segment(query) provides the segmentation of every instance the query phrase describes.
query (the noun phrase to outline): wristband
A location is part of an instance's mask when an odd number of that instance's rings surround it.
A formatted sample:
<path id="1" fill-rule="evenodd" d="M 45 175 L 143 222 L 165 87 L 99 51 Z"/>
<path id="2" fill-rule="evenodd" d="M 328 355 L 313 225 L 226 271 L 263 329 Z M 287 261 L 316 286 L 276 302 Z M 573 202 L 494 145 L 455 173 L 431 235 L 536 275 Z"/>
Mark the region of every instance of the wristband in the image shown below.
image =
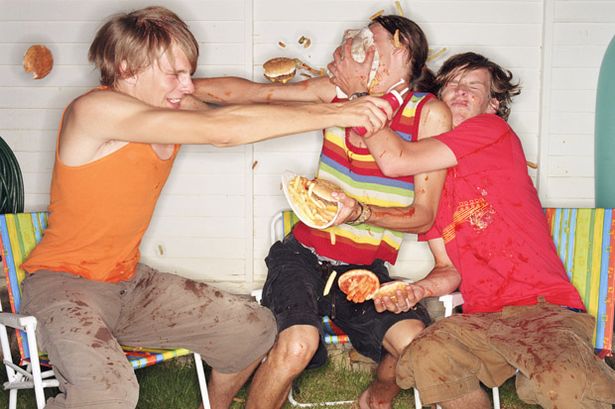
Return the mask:
<path id="1" fill-rule="evenodd" d="M 346 224 L 353 225 L 357 225 L 365 223 L 371 216 L 372 211 L 368 204 L 364 204 L 361 202 L 357 201 L 361 210 L 359 216 L 355 219 L 351 221 L 347 221 Z"/>
<path id="2" fill-rule="evenodd" d="M 348 98 L 350 102 L 351 101 L 361 97 L 368 96 L 369 94 L 368 92 L 364 91 L 362 92 L 355 92 Z"/>

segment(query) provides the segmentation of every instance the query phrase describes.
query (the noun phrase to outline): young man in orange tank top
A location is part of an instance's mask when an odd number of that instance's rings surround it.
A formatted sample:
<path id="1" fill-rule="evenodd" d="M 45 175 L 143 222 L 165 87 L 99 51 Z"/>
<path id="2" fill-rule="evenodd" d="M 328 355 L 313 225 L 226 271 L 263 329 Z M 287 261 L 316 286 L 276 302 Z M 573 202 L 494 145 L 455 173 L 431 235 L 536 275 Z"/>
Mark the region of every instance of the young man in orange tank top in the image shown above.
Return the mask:
<path id="1" fill-rule="evenodd" d="M 195 281 L 156 271 L 139 263 L 139 244 L 146 229 L 180 144 L 208 144 L 225 147 L 331 126 L 364 126 L 370 134 L 382 128 L 392 113 L 387 103 L 369 97 L 343 104 L 245 105 L 210 110 L 191 96 L 194 90 L 191 77 L 197 66 L 198 44 L 183 21 L 163 7 L 151 7 L 115 16 L 100 28 L 90 48 L 89 58 L 101 71 L 101 87 L 75 99 L 65 110 L 60 128 L 51 192 L 49 227 L 44 237 L 23 267 L 31 274 L 24 280 L 24 312 L 38 317 L 41 347 L 47 351 L 60 383 L 61 393 L 48 401 L 46 408 L 83 407 L 134 408 L 138 399 L 138 387 L 133 370 L 122 354 L 119 343 L 155 347 L 185 347 L 200 353 L 213 369 L 208 388 L 213 408 L 227 408 L 236 393 L 272 345 L 276 335 L 275 322 L 269 310 Z"/>

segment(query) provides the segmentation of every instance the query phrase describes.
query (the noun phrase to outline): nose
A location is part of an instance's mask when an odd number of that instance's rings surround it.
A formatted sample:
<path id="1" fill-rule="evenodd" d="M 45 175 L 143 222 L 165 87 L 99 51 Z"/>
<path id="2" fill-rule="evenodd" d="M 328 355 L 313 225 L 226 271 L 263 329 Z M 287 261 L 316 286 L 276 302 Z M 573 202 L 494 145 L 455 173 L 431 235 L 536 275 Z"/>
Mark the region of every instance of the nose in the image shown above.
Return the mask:
<path id="1" fill-rule="evenodd" d="M 457 85 L 455 89 L 455 93 L 459 95 L 463 95 L 467 94 L 469 90 L 467 86 L 464 84 L 460 84 L 462 83 L 458 84 Z"/>
<path id="2" fill-rule="evenodd" d="M 191 76 L 187 75 L 183 75 L 185 76 L 180 76 L 180 91 L 185 94 L 193 94 L 195 89 Z"/>

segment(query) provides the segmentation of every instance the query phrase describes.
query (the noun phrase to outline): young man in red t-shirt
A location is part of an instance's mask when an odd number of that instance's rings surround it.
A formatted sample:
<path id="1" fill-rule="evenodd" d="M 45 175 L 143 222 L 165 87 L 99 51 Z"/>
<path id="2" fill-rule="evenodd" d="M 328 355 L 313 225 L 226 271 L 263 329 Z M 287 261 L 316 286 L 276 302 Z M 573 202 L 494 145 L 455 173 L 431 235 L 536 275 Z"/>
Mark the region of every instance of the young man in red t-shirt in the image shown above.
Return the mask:
<path id="1" fill-rule="evenodd" d="M 592 344 L 594 318 L 587 314 L 578 293 L 569 281 L 556 251 L 535 189 L 527 173 L 526 162 L 520 140 L 506 122 L 511 97 L 519 93 L 519 87 L 511 82 L 512 74 L 479 54 L 465 53 L 453 57 L 444 63 L 437 77 L 441 98 L 451 110 L 454 131 L 413 143 L 405 143 L 377 136 L 364 139 L 372 154 L 387 162 L 396 173 L 414 174 L 436 169 L 449 168 L 434 227 L 421 238 L 428 240 L 435 259 L 435 267 L 427 277 L 399 292 L 396 304 L 387 298 L 374 300 L 378 310 L 400 312 L 412 307 L 423 297 L 446 294 L 459 288 L 465 301 L 462 314 L 439 321 L 422 332 L 403 353 L 397 367 L 397 382 L 402 388 L 417 387 L 425 404 L 439 403 L 444 408 L 489 408 L 490 403 L 486 393 L 479 387 L 479 381 L 490 387 L 499 386 L 517 372 L 517 392 L 524 401 L 550 408 L 610 408 L 615 399 L 615 374 L 605 363 L 594 355 Z"/>

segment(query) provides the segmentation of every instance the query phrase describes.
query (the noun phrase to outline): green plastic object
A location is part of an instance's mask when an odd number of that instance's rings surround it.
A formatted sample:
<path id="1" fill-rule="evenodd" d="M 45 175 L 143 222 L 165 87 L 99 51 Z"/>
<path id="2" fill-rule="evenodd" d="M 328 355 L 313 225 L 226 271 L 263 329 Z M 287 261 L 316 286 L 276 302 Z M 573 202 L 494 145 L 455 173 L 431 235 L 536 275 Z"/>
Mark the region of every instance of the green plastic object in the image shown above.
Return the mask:
<path id="1" fill-rule="evenodd" d="M 603 59 L 600 70 L 597 88 L 595 123 L 595 206 L 602 208 L 615 208 L 615 35 L 610 42 Z"/>

